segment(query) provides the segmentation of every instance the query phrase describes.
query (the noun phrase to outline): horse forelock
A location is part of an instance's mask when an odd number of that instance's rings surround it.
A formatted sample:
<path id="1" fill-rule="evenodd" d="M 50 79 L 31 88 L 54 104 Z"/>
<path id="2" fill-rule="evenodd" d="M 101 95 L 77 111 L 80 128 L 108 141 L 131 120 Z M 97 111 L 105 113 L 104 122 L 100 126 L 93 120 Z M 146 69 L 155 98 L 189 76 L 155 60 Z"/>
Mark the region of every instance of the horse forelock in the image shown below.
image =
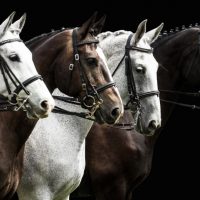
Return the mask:
<path id="1" fill-rule="evenodd" d="M 4 34 L 0 34 L 0 41 L 2 41 L 12 39 L 18 39 L 21 37 L 17 34 L 13 34 L 12 32 L 8 31 Z"/>

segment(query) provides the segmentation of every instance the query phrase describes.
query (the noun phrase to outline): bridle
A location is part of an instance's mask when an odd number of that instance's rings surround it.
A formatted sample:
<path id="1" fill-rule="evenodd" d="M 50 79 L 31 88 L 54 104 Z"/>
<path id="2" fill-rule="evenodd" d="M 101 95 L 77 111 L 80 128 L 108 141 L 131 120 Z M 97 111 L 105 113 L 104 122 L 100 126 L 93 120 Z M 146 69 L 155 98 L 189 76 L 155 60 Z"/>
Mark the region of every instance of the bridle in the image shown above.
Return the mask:
<path id="1" fill-rule="evenodd" d="M 73 59 L 72 63 L 69 65 L 69 70 L 70 74 L 69 75 L 68 84 L 66 84 L 70 87 L 71 80 L 72 78 L 72 74 L 75 66 L 77 66 L 79 71 L 80 78 L 82 87 L 82 90 L 85 94 L 86 95 L 79 100 L 72 98 L 68 97 L 52 96 L 56 99 L 64 101 L 68 103 L 77 104 L 75 105 L 80 105 L 84 108 L 89 109 L 89 113 L 79 113 L 67 111 L 56 106 L 54 110 L 52 111 L 55 112 L 64 114 L 75 115 L 85 118 L 89 118 L 93 116 L 96 111 L 103 102 L 103 101 L 99 94 L 100 93 L 109 88 L 115 86 L 115 83 L 113 82 L 112 81 L 98 87 L 91 84 L 89 80 L 81 63 L 81 60 L 79 54 L 78 47 L 88 44 L 96 44 L 100 42 L 96 39 L 86 40 L 79 42 L 78 43 L 77 36 L 77 28 L 75 28 L 72 33 L 73 51 Z"/>
<path id="2" fill-rule="evenodd" d="M 43 80 L 41 79 L 43 78 L 39 75 L 36 75 L 28 79 L 23 82 L 20 81 L 12 71 L 5 61 L 4 60 L 2 56 L 0 56 L 0 68 L 6 87 L 8 93 L 8 97 L 6 97 L 0 94 L 0 111 L 17 111 L 21 109 L 21 108 L 25 111 L 26 111 L 26 107 L 25 104 L 29 98 L 31 93 L 26 89 L 26 86 L 39 79 Z M 17 39 L 11 39 L 5 40 L 0 42 L 0 46 L 1 46 L 8 43 L 15 42 L 24 42 L 20 39 L 16 38 Z M 27 96 L 25 99 L 20 97 L 19 94 L 22 89 L 26 94 Z M 12 92 L 8 80 L 9 78 L 14 85 L 15 86 L 15 90 L 13 91 Z"/>
<path id="3" fill-rule="evenodd" d="M 130 51 L 133 50 L 142 52 L 150 54 L 153 52 L 153 49 L 148 49 L 135 46 L 131 46 L 130 42 L 133 35 L 134 34 L 130 34 L 127 40 L 125 48 L 125 53 L 124 55 L 115 69 L 112 74 L 113 77 L 117 71 L 121 65 L 121 64 L 125 58 L 125 73 L 127 77 L 127 82 L 129 98 L 128 102 L 124 105 L 124 109 L 130 109 L 129 104 L 132 104 L 136 110 L 132 112 L 137 113 L 137 117 L 141 118 L 141 102 L 140 104 L 141 99 L 151 96 L 155 95 L 159 95 L 159 91 L 158 90 L 154 91 L 143 92 L 141 93 L 137 92 L 137 90 L 133 73 L 133 68 L 131 64 L 131 62 Z"/>

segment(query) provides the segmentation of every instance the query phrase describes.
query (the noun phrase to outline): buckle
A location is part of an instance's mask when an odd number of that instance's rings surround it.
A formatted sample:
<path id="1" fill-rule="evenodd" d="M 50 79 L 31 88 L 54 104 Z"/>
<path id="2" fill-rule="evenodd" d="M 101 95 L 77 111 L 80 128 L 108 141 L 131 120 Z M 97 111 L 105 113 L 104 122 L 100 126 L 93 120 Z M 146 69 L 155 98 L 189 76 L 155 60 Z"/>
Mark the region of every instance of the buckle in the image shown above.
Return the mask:
<path id="1" fill-rule="evenodd" d="M 79 54 L 75 54 L 75 60 L 78 61 L 79 59 Z"/>
<path id="2" fill-rule="evenodd" d="M 69 66 L 69 70 L 72 71 L 74 67 L 74 64 L 70 64 Z"/>

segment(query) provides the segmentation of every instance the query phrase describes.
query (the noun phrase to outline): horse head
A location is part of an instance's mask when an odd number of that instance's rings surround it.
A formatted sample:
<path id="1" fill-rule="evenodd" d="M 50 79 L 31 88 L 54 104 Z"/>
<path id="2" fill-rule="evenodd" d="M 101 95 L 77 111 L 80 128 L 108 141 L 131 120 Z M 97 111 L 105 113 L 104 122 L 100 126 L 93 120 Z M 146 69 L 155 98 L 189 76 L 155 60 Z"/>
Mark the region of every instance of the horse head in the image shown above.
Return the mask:
<path id="1" fill-rule="evenodd" d="M 96 118 L 99 123 L 105 123 L 112 124 L 116 122 L 120 117 L 123 112 L 123 107 L 121 99 L 117 88 L 116 88 L 106 62 L 106 59 L 101 49 L 98 45 L 98 41 L 96 35 L 101 31 L 105 17 L 97 23 L 95 23 L 96 13 L 91 17 L 84 23 L 79 28 L 75 28 L 71 30 L 66 30 L 59 35 L 65 35 L 66 40 L 68 41 L 63 43 L 65 44 L 56 62 L 58 67 L 55 70 L 55 78 L 57 86 L 62 92 L 71 96 L 78 97 L 83 107 L 90 110 L 91 113 L 95 115 Z M 68 77 L 68 81 L 66 81 L 66 77 Z"/>
<path id="2" fill-rule="evenodd" d="M 2 81 L 0 88 L 1 99 L 7 102 L 14 107 L 15 111 L 22 109 L 22 110 L 26 111 L 28 118 L 43 118 L 48 116 L 54 106 L 54 101 L 46 86 L 42 80 L 41 76 L 37 72 L 34 64 L 32 60 L 32 54 L 22 41 L 19 35 L 22 30 L 25 23 L 26 17 L 26 13 L 18 20 L 12 24 L 13 18 L 16 12 L 13 12 L 0 26 L 0 67 L 1 71 L 0 78 Z"/>
<path id="3" fill-rule="evenodd" d="M 108 65 L 111 66 L 111 71 L 113 71 L 113 75 L 120 92 L 123 102 L 125 106 L 125 109 L 130 108 L 133 112 L 135 122 L 135 126 L 137 130 L 141 133 L 148 135 L 152 135 L 156 129 L 160 127 L 161 122 L 160 105 L 158 88 L 157 81 L 157 76 L 158 64 L 153 55 L 153 50 L 150 45 L 154 41 L 156 40 L 163 26 L 163 24 L 152 30 L 146 33 L 146 24 L 147 20 L 145 20 L 140 23 L 134 35 L 132 32 L 122 30 L 113 33 L 109 32 L 99 34 L 98 38 L 100 39 L 100 45 L 103 49 L 106 56 L 108 60 Z"/>

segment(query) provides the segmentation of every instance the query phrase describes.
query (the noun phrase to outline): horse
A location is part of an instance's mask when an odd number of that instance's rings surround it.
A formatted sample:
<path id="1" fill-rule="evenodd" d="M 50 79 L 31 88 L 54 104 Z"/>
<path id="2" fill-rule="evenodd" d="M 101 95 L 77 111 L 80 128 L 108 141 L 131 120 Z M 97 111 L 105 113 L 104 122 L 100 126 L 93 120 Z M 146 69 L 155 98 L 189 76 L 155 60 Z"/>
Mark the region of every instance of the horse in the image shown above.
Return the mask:
<path id="1" fill-rule="evenodd" d="M 1 82 L 0 89 L 0 153 L 0 199 L 9 199 L 16 190 L 21 172 L 20 166 L 23 146 L 26 139 L 26 130 L 27 132 L 26 122 L 30 119 L 31 120 L 48 117 L 55 104 L 54 100 L 42 79 L 41 75 L 38 74 L 32 59 L 32 55 L 29 49 L 25 45 L 19 36 L 25 23 L 26 17 L 25 13 L 16 23 L 11 26 L 15 13 L 14 11 L 9 17 L 1 23 L 0 28 L 0 78 Z"/>
<path id="2" fill-rule="evenodd" d="M 198 97 L 200 84 L 200 70 L 199 66 L 200 62 L 200 50 L 199 46 L 200 36 L 200 31 L 199 27 L 192 27 L 181 31 L 177 28 L 175 32 L 164 33 L 151 45 L 154 49 L 153 55 L 159 63 L 158 78 L 158 84 L 160 93 L 161 105 L 162 126 L 150 137 L 140 133 L 128 126 L 121 128 L 102 127 L 97 124 L 94 125 L 87 136 L 86 145 L 86 168 L 84 177 L 80 186 L 71 199 L 81 199 L 88 196 L 88 199 L 104 200 L 109 199 L 118 200 L 129 200 L 134 199 L 134 193 L 140 184 L 144 182 L 151 172 L 152 162 L 156 142 L 162 132 L 170 133 L 166 131 L 171 130 L 174 142 L 170 140 L 167 144 L 167 152 L 169 152 L 173 142 L 177 151 L 177 142 L 186 133 L 188 141 L 188 131 L 195 130 L 191 126 L 193 118 L 192 115 L 196 116 L 192 110 L 189 115 L 182 114 L 180 107 L 199 109 L 200 107 L 191 104 L 196 101 L 194 97 Z M 129 124 L 133 119 L 129 111 L 125 111 L 123 124 Z M 169 120 L 175 114 L 173 111 L 180 106 L 179 111 L 180 115 L 174 117 L 174 123 L 170 125 Z M 177 120 L 181 115 L 183 115 L 180 123 L 177 132 L 174 131 L 174 124 L 179 122 Z M 185 174 L 182 179 L 185 185 L 179 188 L 188 190 L 188 185 L 185 179 Z M 173 161 L 173 169 L 177 169 L 174 175 L 177 175 L 178 170 L 182 171 L 181 178 L 185 171 L 175 166 Z M 184 156 L 184 166 L 186 157 L 181 147 L 182 158 Z M 172 161 L 166 158 L 168 153 L 164 159 L 171 163 Z M 170 177 L 166 186 L 171 178 L 176 179 L 168 173 Z M 174 152 L 172 152 L 176 157 L 181 157 Z M 168 189 L 171 190 L 172 182 Z M 163 184 L 161 184 L 160 189 L 163 188 Z M 156 168 L 159 172 L 160 167 Z M 174 133 L 178 135 L 175 138 Z M 189 149 L 187 147 L 184 152 Z M 184 124 L 183 128 L 180 127 Z M 160 161 L 158 165 L 161 165 Z M 191 171 L 188 173 L 191 175 Z M 174 183 L 174 187 L 177 189 Z"/>
<path id="3" fill-rule="evenodd" d="M 77 188 L 82 178 L 85 166 L 85 139 L 93 123 L 84 119 L 79 118 L 72 116 L 67 117 L 62 115 L 54 115 L 49 118 L 38 123 L 26 144 L 25 151 L 24 173 L 18 189 L 19 200 L 28 199 L 32 200 L 41 199 L 49 200 L 54 199 L 69 199 L 69 195 Z M 116 71 L 116 77 L 115 82 L 120 91 L 124 91 L 122 97 L 123 103 L 129 107 L 133 104 L 134 110 L 133 117 L 136 113 L 135 107 L 142 105 L 138 109 L 146 109 L 147 102 L 152 109 L 152 113 L 147 117 L 150 125 L 142 124 L 141 128 L 148 134 L 154 129 L 154 125 L 159 127 L 160 119 L 160 104 L 157 89 L 157 80 L 156 76 L 158 65 L 154 58 L 149 44 L 157 38 L 162 27 L 162 24 L 155 29 L 146 33 L 146 21 L 142 21 L 139 25 L 135 34 L 133 36 L 129 31 L 125 34 L 118 34 L 116 42 L 109 43 L 109 47 L 113 51 L 107 52 L 103 49 L 111 71 Z M 128 70 L 134 71 L 137 70 L 137 76 L 130 80 L 132 89 L 136 92 L 135 89 L 137 86 L 137 93 L 128 94 L 130 89 L 126 83 L 127 78 L 124 72 L 124 48 L 128 37 L 126 60 L 130 62 L 131 66 Z M 59 101 L 59 106 L 71 108 L 74 111 L 81 109 L 71 105 L 66 105 Z M 94 26 L 101 27 L 104 23 L 106 18 L 101 18 Z M 135 94 L 141 97 L 141 102 L 133 99 Z M 114 69 L 116 61 L 121 63 L 117 69 Z M 100 42 L 100 47 L 103 47 L 101 39 L 98 34 Z M 112 58 L 112 64 L 107 58 Z M 144 99 L 145 97 L 150 99 Z"/>
<path id="4" fill-rule="evenodd" d="M 73 97 L 70 102 L 74 102 L 78 104 L 78 111 L 77 115 L 88 118 L 92 120 L 93 118 L 100 123 L 105 123 L 112 124 L 117 121 L 123 112 L 123 104 L 117 88 L 116 88 L 106 62 L 103 52 L 98 46 L 98 41 L 95 36 L 95 34 L 100 32 L 102 27 L 100 23 L 95 23 L 97 13 L 96 13 L 79 27 L 71 29 L 63 29 L 39 36 L 30 40 L 26 43 L 32 52 L 34 62 L 42 76 L 48 88 L 52 92 L 57 88 L 63 93 L 72 97 Z M 53 139 L 53 143 L 57 144 L 57 136 L 59 139 L 59 134 L 63 134 L 58 126 L 56 126 L 56 121 L 51 121 L 41 120 L 36 126 L 36 130 L 40 123 L 48 123 L 47 128 L 36 133 L 32 131 L 33 137 L 30 137 L 26 144 L 25 155 L 27 155 L 27 145 L 35 138 L 36 144 L 32 146 L 38 148 L 30 157 L 31 162 L 33 161 L 31 169 L 34 169 L 35 164 L 33 159 L 34 155 L 38 158 L 34 161 L 41 162 L 41 154 L 46 147 L 47 144 Z M 42 185 L 38 192 L 34 189 L 43 182 L 39 177 L 40 184 L 35 186 L 28 191 L 26 190 L 30 183 L 22 187 L 23 180 L 21 182 L 19 188 L 23 188 L 22 195 L 18 189 L 19 199 L 32 199 L 36 196 L 41 199 L 45 199 L 48 198 L 48 192 L 43 190 L 47 184 Z M 80 143 L 76 139 L 74 134 L 74 139 L 71 141 L 59 141 L 61 147 L 63 142 L 67 143 L 66 147 L 76 148 L 75 143 Z M 53 163 L 52 161 L 49 167 L 45 167 L 43 172 L 44 178 L 48 170 Z M 54 139 L 51 130 L 46 129 L 52 125 L 50 129 L 54 130 L 57 135 Z M 34 184 L 36 177 L 40 176 L 41 170 L 38 175 L 37 171 L 31 184 Z M 58 147 L 53 146 L 53 152 L 57 152 L 59 148 L 59 144 Z M 50 155 L 46 154 L 44 161 L 47 160 Z M 52 184 L 48 183 L 48 187 L 54 186 L 54 181 Z M 59 111 L 62 109 L 57 106 L 55 111 Z M 51 151 L 51 146 L 49 146 L 46 153 Z M 55 114 L 49 117 L 54 118 L 59 114 Z M 27 169 L 25 167 L 23 173 L 26 174 Z M 27 157 L 25 157 L 25 166 L 27 161 Z M 77 122 L 78 122 L 77 118 L 72 120 Z M 94 121 L 83 122 L 86 123 L 91 123 Z M 74 140 L 75 144 L 69 144 Z M 81 114 L 81 107 L 83 107 L 83 111 Z M 80 125 L 76 123 L 76 128 Z M 70 107 L 74 107 L 70 103 Z"/>

